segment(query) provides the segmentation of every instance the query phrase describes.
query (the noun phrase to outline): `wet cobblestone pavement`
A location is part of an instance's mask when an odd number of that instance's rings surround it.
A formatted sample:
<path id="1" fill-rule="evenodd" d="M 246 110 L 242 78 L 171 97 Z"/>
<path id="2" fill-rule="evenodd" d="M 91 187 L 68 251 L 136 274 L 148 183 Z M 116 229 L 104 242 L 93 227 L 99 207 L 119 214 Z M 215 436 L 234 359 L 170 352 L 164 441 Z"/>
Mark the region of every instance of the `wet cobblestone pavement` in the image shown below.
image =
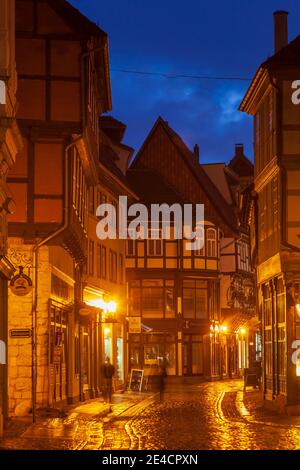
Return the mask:
<path id="1" fill-rule="evenodd" d="M 101 401 L 94 401 L 79 406 L 71 411 L 66 418 L 51 418 L 45 419 L 31 426 L 17 437 L 7 436 L 0 444 L 0 449 L 74 449 L 87 450 L 116 449 L 175 450 L 234 449 L 238 450 L 257 449 L 300 449 L 300 418 L 279 417 L 273 413 L 262 411 L 257 391 L 250 391 L 243 395 L 241 381 L 226 381 L 188 385 L 176 385 L 168 387 L 161 402 L 158 394 L 149 395 L 128 394 L 115 396 L 110 414 Z"/>

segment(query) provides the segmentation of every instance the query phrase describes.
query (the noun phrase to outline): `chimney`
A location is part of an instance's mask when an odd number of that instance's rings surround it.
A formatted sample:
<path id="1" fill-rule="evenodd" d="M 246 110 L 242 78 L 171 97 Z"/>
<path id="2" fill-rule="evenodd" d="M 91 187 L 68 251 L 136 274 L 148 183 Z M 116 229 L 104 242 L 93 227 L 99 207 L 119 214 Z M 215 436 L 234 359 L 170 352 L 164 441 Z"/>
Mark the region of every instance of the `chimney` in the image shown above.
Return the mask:
<path id="1" fill-rule="evenodd" d="M 242 144 L 236 144 L 235 147 L 235 157 L 240 157 L 244 156 L 244 145 Z"/>
<path id="2" fill-rule="evenodd" d="M 194 161 L 197 163 L 199 163 L 200 153 L 199 149 L 199 145 L 197 144 L 195 144 L 194 149 Z"/>
<path id="3" fill-rule="evenodd" d="M 275 53 L 279 51 L 288 44 L 288 22 L 287 20 L 288 12 L 281 10 L 282 11 L 278 11 L 274 12 L 274 41 Z"/>

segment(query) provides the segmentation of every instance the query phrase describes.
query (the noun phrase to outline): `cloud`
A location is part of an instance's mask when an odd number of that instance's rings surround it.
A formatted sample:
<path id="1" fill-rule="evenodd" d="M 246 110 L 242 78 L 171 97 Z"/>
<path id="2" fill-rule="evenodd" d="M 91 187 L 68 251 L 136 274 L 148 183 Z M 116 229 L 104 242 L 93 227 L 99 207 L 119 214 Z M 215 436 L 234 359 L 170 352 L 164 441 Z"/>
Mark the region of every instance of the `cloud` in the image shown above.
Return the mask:
<path id="1" fill-rule="evenodd" d="M 244 93 L 239 90 L 233 88 L 223 92 L 220 97 L 220 111 L 219 120 L 220 124 L 224 124 L 224 125 L 241 121 L 245 118 L 244 114 L 238 111 L 239 105 L 244 95 Z"/>

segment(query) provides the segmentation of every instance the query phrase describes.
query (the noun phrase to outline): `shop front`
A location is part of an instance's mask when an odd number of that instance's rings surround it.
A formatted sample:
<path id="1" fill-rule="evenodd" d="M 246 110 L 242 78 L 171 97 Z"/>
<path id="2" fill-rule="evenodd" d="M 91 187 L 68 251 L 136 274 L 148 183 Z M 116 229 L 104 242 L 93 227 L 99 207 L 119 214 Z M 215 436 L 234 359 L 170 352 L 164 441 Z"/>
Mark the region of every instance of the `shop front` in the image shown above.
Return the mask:
<path id="1" fill-rule="evenodd" d="M 65 402 L 67 399 L 68 393 L 67 386 L 68 382 L 67 371 L 68 345 L 68 332 L 69 334 L 67 311 L 64 307 L 52 302 L 50 309 L 50 387 L 50 403 Z"/>
<path id="2" fill-rule="evenodd" d="M 124 343 L 124 319 L 122 315 L 118 310 L 118 304 L 105 292 L 92 289 L 86 288 L 84 292 L 84 302 L 80 312 L 86 316 L 85 322 L 87 326 L 81 330 L 81 354 L 82 382 L 83 392 L 89 391 L 89 393 L 95 396 L 99 395 L 102 389 L 102 381 L 103 383 L 102 370 L 103 365 L 108 359 L 115 368 L 114 384 L 116 389 L 121 387 L 124 383 L 125 377 L 124 356 L 125 358 Z"/>

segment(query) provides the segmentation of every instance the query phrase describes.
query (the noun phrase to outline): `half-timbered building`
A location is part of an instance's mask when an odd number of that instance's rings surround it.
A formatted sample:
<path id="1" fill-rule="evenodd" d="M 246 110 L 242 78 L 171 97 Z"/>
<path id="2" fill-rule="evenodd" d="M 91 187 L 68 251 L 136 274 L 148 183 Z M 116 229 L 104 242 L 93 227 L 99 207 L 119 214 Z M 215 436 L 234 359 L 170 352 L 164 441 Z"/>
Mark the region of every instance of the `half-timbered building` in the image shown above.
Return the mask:
<path id="1" fill-rule="evenodd" d="M 187 249 L 187 239 L 177 239 L 171 229 L 170 239 L 141 239 L 128 241 L 126 266 L 129 298 L 129 333 L 128 337 L 129 359 L 129 367 L 149 369 L 165 362 L 168 377 L 177 377 L 201 376 L 212 379 L 222 377 L 223 371 L 221 352 L 221 332 L 226 331 L 222 322 L 220 303 L 220 285 L 221 275 L 220 252 L 222 240 L 234 240 L 239 239 L 238 218 L 233 208 L 226 200 L 221 186 L 222 180 L 214 182 L 214 173 L 199 163 L 199 149 L 196 145 L 193 153 L 163 119 L 159 118 L 133 161 L 127 174 L 130 183 L 142 202 L 150 208 L 151 204 L 204 204 L 204 230 L 202 234 L 204 244 L 201 249 L 192 251 Z M 140 332 L 135 327 L 139 322 L 134 319 L 132 330 L 130 326 L 133 317 L 140 318 Z M 225 375 L 230 373 L 227 367 Z"/>
<path id="2" fill-rule="evenodd" d="M 115 388 L 123 387 L 127 374 L 126 322 L 127 310 L 127 294 L 125 274 L 126 243 L 125 239 L 98 239 L 97 234 L 97 225 L 99 221 L 97 214 L 97 208 L 102 204 L 111 204 L 118 212 L 119 202 L 119 196 L 127 196 L 129 203 L 137 198 L 128 186 L 125 176 L 133 149 L 121 143 L 126 129 L 124 124 L 110 116 L 101 116 L 100 121 L 100 155 L 98 177 L 98 184 L 89 188 L 88 247 L 88 259 L 83 279 L 84 286 L 82 311 L 86 313 L 91 312 L 86 318 L 86 323 L 84 327 L 84 355 L 83 359 L 84 371 L 84 393 L 89 392 L 89 396 L 97 396 L 101 393 L 102 385 L 101 367 L 108 357 L 115 368 Z"/>
<path id="3" fill-rule="evenodd" d="M 16 61 L 18 77 L 18 97 L 17 120 L 23 136 L 23 150 L 19 154 L 14 168 L 9 175 L 9 186 L 16 204 L 16 209 L 9 219 L 9 257 L 16 270 L 17 280 L 21 279 L 27 290 L 11 289 L 9 295 L 9 331 L 22 328 L 17 336 L 11 335 L 9 342 L 9 383 L 11 411 L 36 409 L 38 407 L 73 401 L 84 397 L 86 366 L 84 362 L 86 318 L 81 313 L 83 298 L 82 277 L 88 256 L 88 223 L 89 187 L 98 185 L 99 161 L 99 115 L 111 109 L 107 35 L 65 0 L 16 0 Z"/>
<path id="4" fill-rule="evenodd" d="M 14 205 L 12 198 L 7 185 L 7 174 L 14 164 L 17 152 L 21 149 L 22 141 L 15 117 L 16 101 L 17 79 L 15 65 L 15 4 L 14 0 L 1 0 L 0 3 L 0 437 L 3 430 L 4 418 L 7 419 L 8 415 L 8 391 L 7 368 L 7 352 L 8 310 L 7 306 L 8 300 L 8 289 L 7 284 L 13 275 L 14 271 L 14 267 L 7 256 L 7 214 L 13 211 Z"/>
<path id="5" fill-rule="evenodd" d="M 263 368 L 264 372 L 263 389 L 265 403 L 281 410 L 300 411 L 300 371 L 295 342 L 300 339 L 299 293 L 300 277 L 299 263 L 300 231 L 299 203 L 300 199 L 300 110 L 299 99 L 292 99 L 299 86 L 300 68 L 300 35 L 288 44 L 287 12 L 279 11 L 274 14 L 275 30 L 275 53 L 260 66 L 239 108 L 254 117 L 255 173 L 252 224 L 256 223 L 256 230 L 252 228 L 252 253 L 256 264 L 259 306 L 259 311 L 262 322 L 263 344 Z"/>
<path id="6" fill-rule="evenodd" d="M 228 164 L 218 163 L 202 164 L 203 168 L 213 183 L 221 192 L 227 203 L 236 215 L 237 221 L 238 237 L 223 236 L 220 241 L 220 302 L 222 327 L 219 331 L 221 354 L 222 377 L 242 376 L 244 370 L 260 359 L 260 330 L 255 308 L 255 290 L 254 273 L 251 262 L 249 236 L 249 213 L 251 206 L 251 192 L 253 188 L 253 165 L 245 155 L 243 145 L 238 143 L 235 148 L 235 154 Z"/>

